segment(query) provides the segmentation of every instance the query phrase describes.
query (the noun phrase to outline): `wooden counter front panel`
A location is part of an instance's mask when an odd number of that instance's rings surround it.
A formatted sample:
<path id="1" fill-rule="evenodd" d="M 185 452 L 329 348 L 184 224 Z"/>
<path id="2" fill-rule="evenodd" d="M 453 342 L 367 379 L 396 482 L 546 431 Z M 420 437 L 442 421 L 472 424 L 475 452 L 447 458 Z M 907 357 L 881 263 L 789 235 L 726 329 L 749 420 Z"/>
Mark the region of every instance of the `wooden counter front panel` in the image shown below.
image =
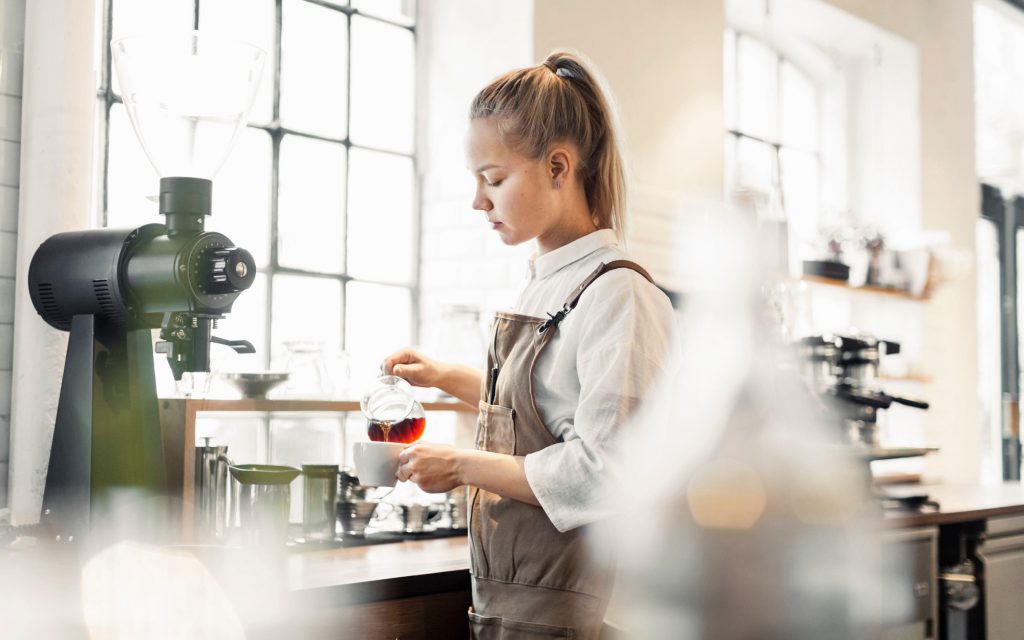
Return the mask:
<path id="1" fill-rule="evenodd" d="M 315 640 L 350 640 L 356 638 L 363 640 L 464 640 L 469 638 L 467 612 L 471 604 L 471 593 L 467 590 L 382 601 L 350 606 L 333 610 L 323 609 L 303 615 L 295 636 Z"/>

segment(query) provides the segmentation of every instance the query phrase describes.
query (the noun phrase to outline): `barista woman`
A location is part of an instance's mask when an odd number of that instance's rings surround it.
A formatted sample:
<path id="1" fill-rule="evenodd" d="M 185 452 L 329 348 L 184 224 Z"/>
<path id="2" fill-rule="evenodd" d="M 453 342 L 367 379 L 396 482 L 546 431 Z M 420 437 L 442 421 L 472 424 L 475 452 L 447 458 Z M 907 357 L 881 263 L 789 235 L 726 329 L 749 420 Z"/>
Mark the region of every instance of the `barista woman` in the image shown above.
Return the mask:
<path id="1" fill-rule="evenodd" d="M 538 66 L 508 72 L 483 89 L 471 103 L 467 161 L 477 183 L 473 204 L 507 245 L 535 241 L 529 281 L 512 311 L 496 314 L 485 371 L 433 360 L 407 348 L 386 358 L 385 369 L 419 386 L 435 386 L 480 409 L 474 451 L 422 442 L 403 450 L 398 478 L 414 482 L 427 492 L 442 492 L 470 484 L 470 539 L 473 585 L 470 626 L 475 638 L 595 638 L 600 631 L 610 589 L 610 572 L 585 561 L 585 526 L 609 514 L 600 497 L 611 478 L 610 458 L 630 413 L 666 361 L 672 306 L 644 269 L 629 260 L 618 244 L 623 222 L 624 175 L 610 103 L 589 66 L 578 56 L 558 51 Z"/>

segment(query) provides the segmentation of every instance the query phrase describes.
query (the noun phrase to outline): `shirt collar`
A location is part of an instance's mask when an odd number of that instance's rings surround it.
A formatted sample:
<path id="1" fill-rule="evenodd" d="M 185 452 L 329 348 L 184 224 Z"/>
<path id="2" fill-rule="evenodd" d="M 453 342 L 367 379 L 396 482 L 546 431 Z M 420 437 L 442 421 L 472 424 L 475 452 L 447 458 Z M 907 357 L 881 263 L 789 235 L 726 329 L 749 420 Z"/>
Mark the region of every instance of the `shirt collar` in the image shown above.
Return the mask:
<path id="1" fill-rule="evenodd" d="M 534 279 L 542 279 L 556 272 L 566 266 L 606 246 L 617 246 L 618 242 L 614 229 L 601 229 L 590 233 L 550 252 L 540 255 L 534 254 L 530 259 L 530 268 Z"/>

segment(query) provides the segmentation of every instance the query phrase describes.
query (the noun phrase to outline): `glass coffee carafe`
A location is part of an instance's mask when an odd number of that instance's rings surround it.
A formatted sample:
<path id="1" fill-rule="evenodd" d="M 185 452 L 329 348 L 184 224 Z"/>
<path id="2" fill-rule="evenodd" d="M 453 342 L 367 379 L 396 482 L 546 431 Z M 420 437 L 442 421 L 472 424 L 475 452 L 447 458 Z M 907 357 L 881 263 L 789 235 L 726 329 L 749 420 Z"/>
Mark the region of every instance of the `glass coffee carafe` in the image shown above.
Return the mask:
<path id="1" fill-rule="evenodd" d="M 402 378 L 391 375 L 385 375 L 376 379 L 361 399 L 361 408 L 367 419 L 367 435 L 371 441 L 403 443 L 408 444 L 416 441 L 424 434 L 426 418 L 423 406 L 414 398 L 411 386 Z"/>

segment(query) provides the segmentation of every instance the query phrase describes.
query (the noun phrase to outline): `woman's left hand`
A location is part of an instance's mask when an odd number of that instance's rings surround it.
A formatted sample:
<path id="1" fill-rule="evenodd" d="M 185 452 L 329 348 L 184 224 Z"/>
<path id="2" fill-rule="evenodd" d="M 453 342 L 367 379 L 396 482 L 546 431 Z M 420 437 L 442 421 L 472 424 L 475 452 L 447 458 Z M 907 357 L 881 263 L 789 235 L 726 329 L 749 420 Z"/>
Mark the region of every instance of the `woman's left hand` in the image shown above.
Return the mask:
<path id="1" fill-rule="evenodd" d="M 416 443 L 404 449 L 399 458 L 400 464 L 397 474 L 398 480 L 415 482 L 423 491 L 430 493 L 441 493 L 449 491 L 463 484 L 459 475 L 459 464 L 462 451 L 452 446 L 427 443 Z"/>

